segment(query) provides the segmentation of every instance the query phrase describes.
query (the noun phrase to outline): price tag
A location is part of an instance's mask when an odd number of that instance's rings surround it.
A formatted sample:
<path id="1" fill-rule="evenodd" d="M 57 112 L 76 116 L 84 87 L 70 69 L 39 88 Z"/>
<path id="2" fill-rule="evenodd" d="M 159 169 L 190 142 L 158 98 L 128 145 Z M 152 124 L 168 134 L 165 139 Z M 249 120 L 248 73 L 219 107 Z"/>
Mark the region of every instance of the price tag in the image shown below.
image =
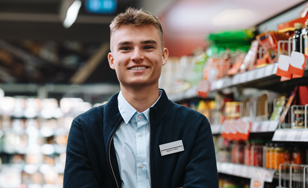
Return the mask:
<path id="1" fill-rule="evenodd" d="M 253 122 L 252 125 L 250 133 L 251 132 L 261 132 L 261 122 L 255 121 L 257 122 Z"/>
<path id="2" fill-rule="evenodd" d="M 272 75 L 273 68 L 273 64 L 269 64 L 271 65 L 267 65 L 265 68 L 265 72 L 264 76 L 268 76 Z"/>
<path id="3" fill-rule="evenodd" d="M 221 163 L 219 162 L 217 162 L 217 170 L 218 172 L 222 172 L 221 169 Z"/>
<path id="4" fill-rule="evenodd" d="M 241 166 L 237 165 L 234 165 L 234 174 L 237 175 L 241 175 Z"/>
<path id="5" fill-rule="evenodd" d="M 295 139 L 293 140 L 297 141 L 300 141 L 301 139 L 301 138 L 303 131 L 304 130 L 300 129 L 296 131 Z"/>
<path id="6" fill-rule="evenodd" d="M 254 122 L 253 125 L 254 128 L 254 132 L 262 132 L 262 122 Z"/>
<path id="7" fill-rule="evenodd" d="M 294 141 L 295 140 L 296 132 L 298 131 L 294 130 L 289 130 L 287 134 L 286 141 Z"/>
<path id="8" fill-rule="evenodd" d="M 216 89 L 222 89 L 224 81 L 223 79 L 221 79 L 217 80 L 214 84 L 216 85 Z"/>
<path id="9" fill-rule="evenodd" d="M 220 133 L 220 126 L 218 125 L 213 125 L 211 126 L 212 130 L 212 134 L 216 134 Z"/>
<path id="10" fill-rule="evenodd" d="M 277 129 L 279 130 L 276 130 L 272 139 L 272 141 L 280 141 L 280 140 L 282 136 L 283 131 L 281 129 Z"/>
<path id="11" fill-rule="evenodd" d="M 270 124 L 270 121 L 263 121 L 262 124 L 261 128 L 261 132 L 267 132 L 268 128 Z"/>
<path id="12" fill-rule="evenodd" d="M 250 177 L 253 177 L 254 173 L 254 168 L 250 166 L 248 168 L 247 175 L 248 179 Z"/>
<path id="13" fill-rule="evenodd" d="M 223 87 L 226 88 L 224 87 L 228 87 L 232 85 L 232 79 L 228 78 L 227 78 L 225 79 L 224 80 Z"/>
<path id="14" fill-rule="evenodd" d="M 231 163 L 230 162 L 227 166 L 227 173 L 232 174 L 233 174 L 234 168 L 235 165 Z"/>
<path id="15" fill-rule="evenodd" d="M 234 75 L 234 76 L 232 80 L 232 84 L 234 85 L 237 85 L 238 84 L 240 79 L 240 75 L 238 74 Z"/>
<path id="16" fill-rule="evenodd" d="M 247 81 L 251 81 L 255 79 L 255 75 L 257 71 L 255 70 L 251 71 L 248 72 Z"/>
<path id="17" fill-rule="evenodd" d="M 270 123 L 268 127 L 268 131 L 270 132 L 275 131 L 278 125 L 279 121 L 270 121 Z"/>
<path id="18" fill-rule="evenodd" d="M 263 177 L 264 181 L 271 183 L 273 181 L 275 170 L 263 169 L 264 179 Z"/>
<path id="19" fill-rule="evenodd" d="M 243 83 L 247 82 L 247 73 L 245 72 L 246 73 L 242 73 L 240 76 L 240 82 L 238 83 Z"/>
<path id="20" fill-rule="evenodd" d="M 263 188 L 264 186 L 264 181 L 260 179 L 256 178 L 252 178 L 250 184 L 250 188 Z"/>
<path id="21" fill-rule="evenodd" d="M 256 77 L 257 79 L 262 78 L 264 77 L 265 69 L 266 68 L 260 68 L 256 70 L 258 71 L 257 72 Z"/>
<path id="22" fill-rule="evenodd" d="M 242 166 L 242 174 L 245 175 L 243 174 L 248 174 L 248 170 L 249 170 L 247 166 Z"/>
<path id="23" fill-rule="evenodd" d="M 215 83 L 217 82 L 212 82 L 214 83 L 210 84 L 210 91 L 214 91 L 216 88 L 216 84 Z"/>
<path id="24" fill-rule="evenodd" d="M 227 171 L 227 164 L 225 163 L 221 163 L 220 168 L 221 168 L 221 172 L 222 172 L 226 173 Z"/>
<path id="25" fill-rule="evenodd" d="M 304 129 L 302 133 L 300 141 L 308 141 L 308 129 Z"/>

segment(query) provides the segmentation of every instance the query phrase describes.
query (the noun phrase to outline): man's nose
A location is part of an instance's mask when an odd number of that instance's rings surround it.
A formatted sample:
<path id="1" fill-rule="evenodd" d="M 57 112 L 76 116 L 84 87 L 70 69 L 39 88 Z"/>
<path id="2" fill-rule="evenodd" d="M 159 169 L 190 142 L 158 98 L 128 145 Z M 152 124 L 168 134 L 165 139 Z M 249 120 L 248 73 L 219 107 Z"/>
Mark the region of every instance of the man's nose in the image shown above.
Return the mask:
<path id="1" fill-rule="evenodd" d="M 135 48 L 133 54 L 131 58 L 133 61 L 139 61 L 144 59 L 144 55 L 141 49 L 137 48 Z"/>

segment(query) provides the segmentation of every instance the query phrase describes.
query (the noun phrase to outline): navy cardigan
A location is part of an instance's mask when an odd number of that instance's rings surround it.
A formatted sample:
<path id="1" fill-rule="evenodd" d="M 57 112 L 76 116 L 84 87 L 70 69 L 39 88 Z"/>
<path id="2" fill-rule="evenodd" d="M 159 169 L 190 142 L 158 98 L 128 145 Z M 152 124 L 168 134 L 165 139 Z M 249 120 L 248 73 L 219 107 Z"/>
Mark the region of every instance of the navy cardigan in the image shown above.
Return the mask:
<path id="1" fill-rule="evenodd" d="M 176 104 L 169 100 L 163 90 L 160 100 L 150 109 L 150 175 L 152 188 L 173 188 L 177 187 L 192 188 L 218 188 L 218 179 L 213 142 L 210 125 L 206 117 L 199 113 L 186 107 Z M 68 140 L 64 176 L 64 188 L 121 188 L 121 180 L 118 168 L 113 141 L 113 137 L 117 129 L 123 120 L 119 112 L 118 107 L 117 98 L 118 94 L 115 94 L 106 105 L 93 108 L 75 118 L 70 129 Z M 159 145 L 175 141 L 182 139 L 185 151 L 161 157 Z"/>

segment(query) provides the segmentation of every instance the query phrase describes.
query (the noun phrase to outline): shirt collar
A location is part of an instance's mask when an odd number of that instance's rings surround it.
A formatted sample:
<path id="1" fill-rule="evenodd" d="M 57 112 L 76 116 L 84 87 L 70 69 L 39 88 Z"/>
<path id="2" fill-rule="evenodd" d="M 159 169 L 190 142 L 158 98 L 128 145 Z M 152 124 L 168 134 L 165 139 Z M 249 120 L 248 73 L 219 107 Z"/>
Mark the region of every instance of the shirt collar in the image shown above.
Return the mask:
<path id="1" fill-rule="evenodd" d="M 137 110 L 128 103 L 124 97 L 121 91 L 120 90 L 118 97 L 118 108 L 121 115 L 126 124 L 128 124 L 130 120 L 137 111 Z M 149 108 L 142 112 L 145 116 L 148 121 L 149 121 Z M 161 90 L 159 90 L 159 98 L 150 106 L 152 107 L 158 102 L 161 97 L 161 95 L 163 91 Z"/>

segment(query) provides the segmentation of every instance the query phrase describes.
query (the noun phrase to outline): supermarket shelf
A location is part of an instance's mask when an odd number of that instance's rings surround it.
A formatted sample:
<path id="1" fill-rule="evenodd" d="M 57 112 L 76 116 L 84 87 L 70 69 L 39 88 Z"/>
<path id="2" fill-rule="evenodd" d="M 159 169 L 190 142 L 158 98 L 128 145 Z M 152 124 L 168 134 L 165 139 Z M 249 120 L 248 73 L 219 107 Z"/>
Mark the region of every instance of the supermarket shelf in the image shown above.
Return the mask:
<path id="1" fill-rule="evenodd" d="M 222 78 L 217 80 L 212 83 L 209 94 L 209 98 L 214 96 L 215 92 L 223 90 L 232 87 L 242 87 L 262 89 L 270 90 L 280 92 L 290 91 L 294 89 L 294 86 L 299 85 L 308 84 L 308 69 L 307 67 L 302 78 L 298 78 L 285 81 L 281 82 L 280 77 L 276 75 L 278 63 L 274 63 L 264 67 L 242 73 L 237 74 L 232 77 Z M 173 101 L 179 101 L 196 97 L 198 97 L 197 92 L 197 85 L 187 90 L 175 94 L 169 95 L 169 99 Z"/>
<path id="2" fill-rule="evenodd" d="M 225 89 L 231 87 L 247 87 L 261 89 L 265 89 L 275 91 L 280 91 L 293 90 L 296 85 L 308 84 L 308 72 L 307 67 L 302 78 L 291 79 L 291 80 L 281 82 L 279 76 L 276 76 L 277 68 L 278 64 L 274 63 L 261 68 L 246 72 L 234 75 L 232 78 L 225 78 L 219 79 L 215 81 L 211 84 L 211 91 L 217 91 Z"/>
<path id="3" fill-rule="evenodd" d="M 260 133 L 269 132 L 273 132 L 277 129 L 279 122 L 277 121 L 254 121 L 251 126 L 250 132 L 253 133 Z"/>
<path id="4" fill-rule="evenodd" d="M 308 142 L 308 129 L 277 129 L 274 134 L 272 140 L 273 141 L 277 141 L 294 142 Z"/>
<path id="5" fill-rule="evenodd" d="M 66 145 L 47 144 L 46 144 L 44 144 L 40 146 L 28 147 L 14 146 L 9 148 L 5 147 L 1 153 L 12 154 L 28 154 L 34 151 L 37 151 L 42 154 L 47 155 L 61 154 L 66 152 Z"/>
<path id="6" fill-rule="evenodd" d="M 179 101 L 189 99 L 196 98 L 200 98 L 202 97 L 197 94 L 197 88 L 199 87 L 196 86 L 192 87 L 184 91 L 168 95 L 168 98 L 173 101 Z M 214 98 L 214 93 L 211 92 L 209 93 L 207 98 Z"/>
<path id="7" fill-rule="evenodd" d="M 168 98 L 173 101 L 179 101 L 184 99 L 195 98 L 193 97 L 198 97 L 197 92 L 197 86 L 195 86 L 187 90 L 177 93 L 169 95 Z"/>
<path id="8" fill-rule="evenodd" d="M 301 182 L 303 182 L 303 173 L 299 173 L 295 174 L 292 174 L 292 181 Z M 282 173 L 281 176 L 282 182 L 286 180 L 290 180 L 290 174 L 288 173 Z M 279 179 L 279 174 L 275 174 L 274 177 L 274 179 Z M 307 178 L 307 173 L 306 176 Z"/>
<path id="9" fill-rule="evenodd" d="M 250 131 L 250 133 L 260 133 L 271 132 L 275 132 L 275 129 L 276 131 L 278 125 L 278 121 L 254 121 L 252 124 Z M 223 131 L 223 125 L 216 124 L 212 124 L 214 125 L 211 125 L 212 134 L 221 134 Z"/>
<path id="10" fill-rule="evenodd" d="M 258 179 L 263 180 L 266 182 L 272 182 L 274 175 L 275 170 L 272 170 L 264 168 L 239 164 L 228 163 L 222 162 L 217 162 L 217 164 L 218 172 L 221 173 L 232 175 L 240 177 L 249 178 L 249 179 L 254 178 L 260 178 Z"/>
<path id="11" fill-rule="evenodd" d="M 64 172 L 64 167 L 63 165 L 55 164 L 57 165 L 41 164 L 2 164 L 0 167 L 0 172 L 4 169 L 16 169 L 18 171 L 24 171 L 33 173 L 37 171 L 41 171 L 45 173 L 46 173 L 46 168 L 52 169 L 56 171 L 58 173 L 63 174 Z"/>
<path id="12" fill-rule="evenodd" d="M 49 93 L 65 93 L 74 94 L 78 93 L 89 94 L 112 94 L 116 93 L 120 91 L 120 89 L 119 85 L 111 84 L 97 84 L 77 85 L 55 84 L 37 85 L 39 84 L 0 84 L 0 88 L 6 92 L 14 93 L 33 92 L 33 93 L 40 92 L 42 89 Z"/>

